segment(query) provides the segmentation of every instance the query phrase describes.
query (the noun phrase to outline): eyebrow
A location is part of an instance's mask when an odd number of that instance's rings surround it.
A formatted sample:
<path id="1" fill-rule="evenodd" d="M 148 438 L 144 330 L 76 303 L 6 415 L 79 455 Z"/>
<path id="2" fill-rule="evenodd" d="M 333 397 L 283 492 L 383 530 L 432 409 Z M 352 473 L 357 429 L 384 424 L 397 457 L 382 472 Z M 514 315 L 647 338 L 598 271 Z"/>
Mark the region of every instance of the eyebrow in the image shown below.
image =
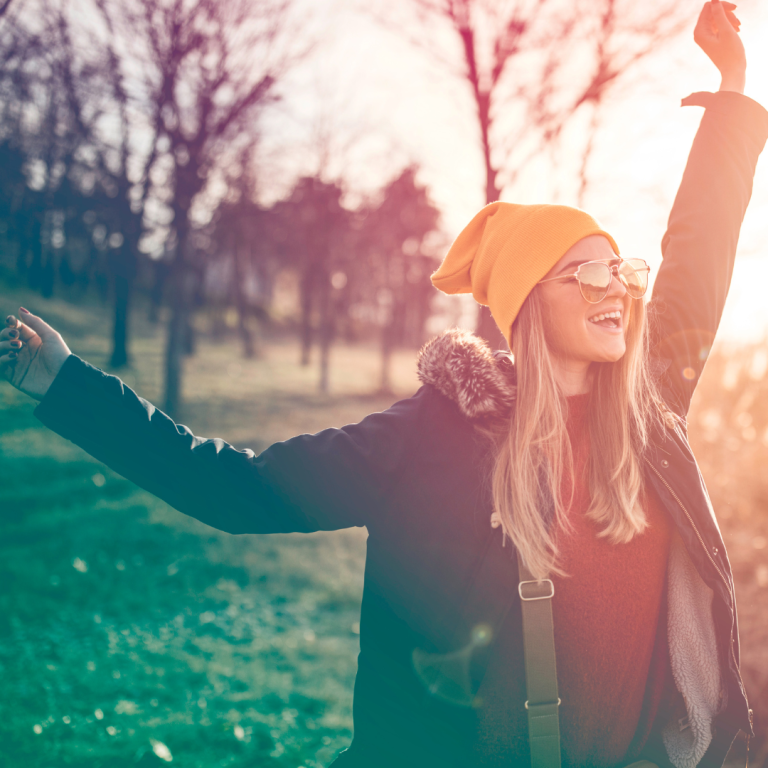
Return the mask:
<path id="1" fill-rule="evenodd" d="M 619 256 L 615 256 L 604 259 L 585 259 L 575 260 L 570 262 L 563 267 L 558 273 L 558 275 L 565 273 L 566 270 L 580 266 L 582 264 L 593 261 L 604 261 L 608 262 L 619 261 L 621 260 Z"/>

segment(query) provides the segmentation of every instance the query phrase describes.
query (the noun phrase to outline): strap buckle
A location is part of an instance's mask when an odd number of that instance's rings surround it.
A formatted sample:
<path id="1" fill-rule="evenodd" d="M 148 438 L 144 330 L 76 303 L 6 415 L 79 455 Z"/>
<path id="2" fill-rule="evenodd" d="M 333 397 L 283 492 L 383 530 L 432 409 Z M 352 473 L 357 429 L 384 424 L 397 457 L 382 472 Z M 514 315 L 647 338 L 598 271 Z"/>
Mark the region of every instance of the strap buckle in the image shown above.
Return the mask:
<path id="1" fill-rule="evenodd" d="M 546 702 L 542 704 L 535 704 L 531 706 L 545 706 L 550 705 L 555 703 L 553 702 Z M 558 707 L 561 705 L 561 698 L 558 697 L 557 701 L 556 703 Z M 529 703 L 527 700 L 525 703 L 525 709 L 528 710 L 529 708 Z"/>
<path id="2" fill-rule="evenodd" d="M 554 585 L 551 579 L 544 579 L 540 581 L 532 580 L 520 581 L 518 585 L 518 590 L 521 601 L 534 601 L 546 599 L 551 599 L 554 595 Z M 539 585 L 548 584 L 550 588 L 549 594 L 529 596 L 529 597 L 524 596 L 523 591 L 523 586 L 530 584 Z"/>

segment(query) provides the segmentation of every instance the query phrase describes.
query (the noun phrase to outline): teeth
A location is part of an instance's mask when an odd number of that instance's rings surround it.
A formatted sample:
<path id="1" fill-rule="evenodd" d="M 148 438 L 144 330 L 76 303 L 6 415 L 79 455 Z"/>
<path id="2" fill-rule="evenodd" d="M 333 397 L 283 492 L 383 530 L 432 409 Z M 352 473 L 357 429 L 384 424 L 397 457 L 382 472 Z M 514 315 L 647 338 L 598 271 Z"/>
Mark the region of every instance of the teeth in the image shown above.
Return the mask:
<path id="1" fill-rule="evenodd" d="M 608 318 L 621 319 L 621 311 L 613 311 L 611 312 L 597 315 L 590 318 L 589 319 L 590 322 L 596 323 Z"/>

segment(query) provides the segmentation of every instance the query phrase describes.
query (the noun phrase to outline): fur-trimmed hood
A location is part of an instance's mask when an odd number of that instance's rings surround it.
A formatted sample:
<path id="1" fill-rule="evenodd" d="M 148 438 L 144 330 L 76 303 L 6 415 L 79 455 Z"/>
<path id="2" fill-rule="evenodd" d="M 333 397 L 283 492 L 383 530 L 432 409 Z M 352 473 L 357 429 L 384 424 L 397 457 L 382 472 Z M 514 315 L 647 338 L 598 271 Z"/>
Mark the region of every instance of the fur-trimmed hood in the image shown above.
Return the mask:
<path id="1" fill-rule="evenodd" d="M 451 329 L 427 342 L 419 353 L 417 365 L 418 377 L 422 384 L 431 385 L 441 393 L 457 404 L 462 413 L 470 419 L 479 419 L 491 416 L 500 416 L 509 413 L 514 401 L 516 392 L 514 367 L 509 355 L 491 351 L 486 342 L 470 332 L 459 329 Z"/>

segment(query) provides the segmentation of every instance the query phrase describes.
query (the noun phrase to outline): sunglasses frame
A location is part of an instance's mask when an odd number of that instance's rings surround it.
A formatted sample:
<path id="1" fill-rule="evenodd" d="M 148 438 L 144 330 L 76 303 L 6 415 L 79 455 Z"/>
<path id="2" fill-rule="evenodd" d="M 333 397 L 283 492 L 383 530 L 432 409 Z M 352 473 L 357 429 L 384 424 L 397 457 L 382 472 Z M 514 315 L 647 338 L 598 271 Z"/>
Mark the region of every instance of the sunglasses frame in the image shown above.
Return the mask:
<path id="1" fill-rule="evenodd" d="M 596 304 L 603 300 L 609 291 L 614 276 L 618 279 L 629 293 L 628 286 L 621 279 L 620 267 L 625 263 L 634 262 L 642 262 L 645 266 L 634 271 L 637 272 L 646 272 L 646 278 L 650 271 L 650 266 L 642 259 L 623 259 L 619 256 L 614 259 L 620 263 L 608 264 L 604 261 L 596 260 L 585 262 L 579 265 L 576 272 L 568 275 L 559 275 L 555 277 L 540 280 L 538 284 L 565 279 L 575 279 L 579 285 L 580 292 L 585 301 L 592 304 Z M 600 264 L 606 267 L 610 273 L 610 278 L 603 294 L 598 300 L 591 300 L 584 295 L 582 283 L 579 277 L 579 273 L 583 267 L 590 264 Z M 631 298 L 642 299 L 648 288 L 647 281 L 643 293 L 636 297 L 630 294 Z"/>

